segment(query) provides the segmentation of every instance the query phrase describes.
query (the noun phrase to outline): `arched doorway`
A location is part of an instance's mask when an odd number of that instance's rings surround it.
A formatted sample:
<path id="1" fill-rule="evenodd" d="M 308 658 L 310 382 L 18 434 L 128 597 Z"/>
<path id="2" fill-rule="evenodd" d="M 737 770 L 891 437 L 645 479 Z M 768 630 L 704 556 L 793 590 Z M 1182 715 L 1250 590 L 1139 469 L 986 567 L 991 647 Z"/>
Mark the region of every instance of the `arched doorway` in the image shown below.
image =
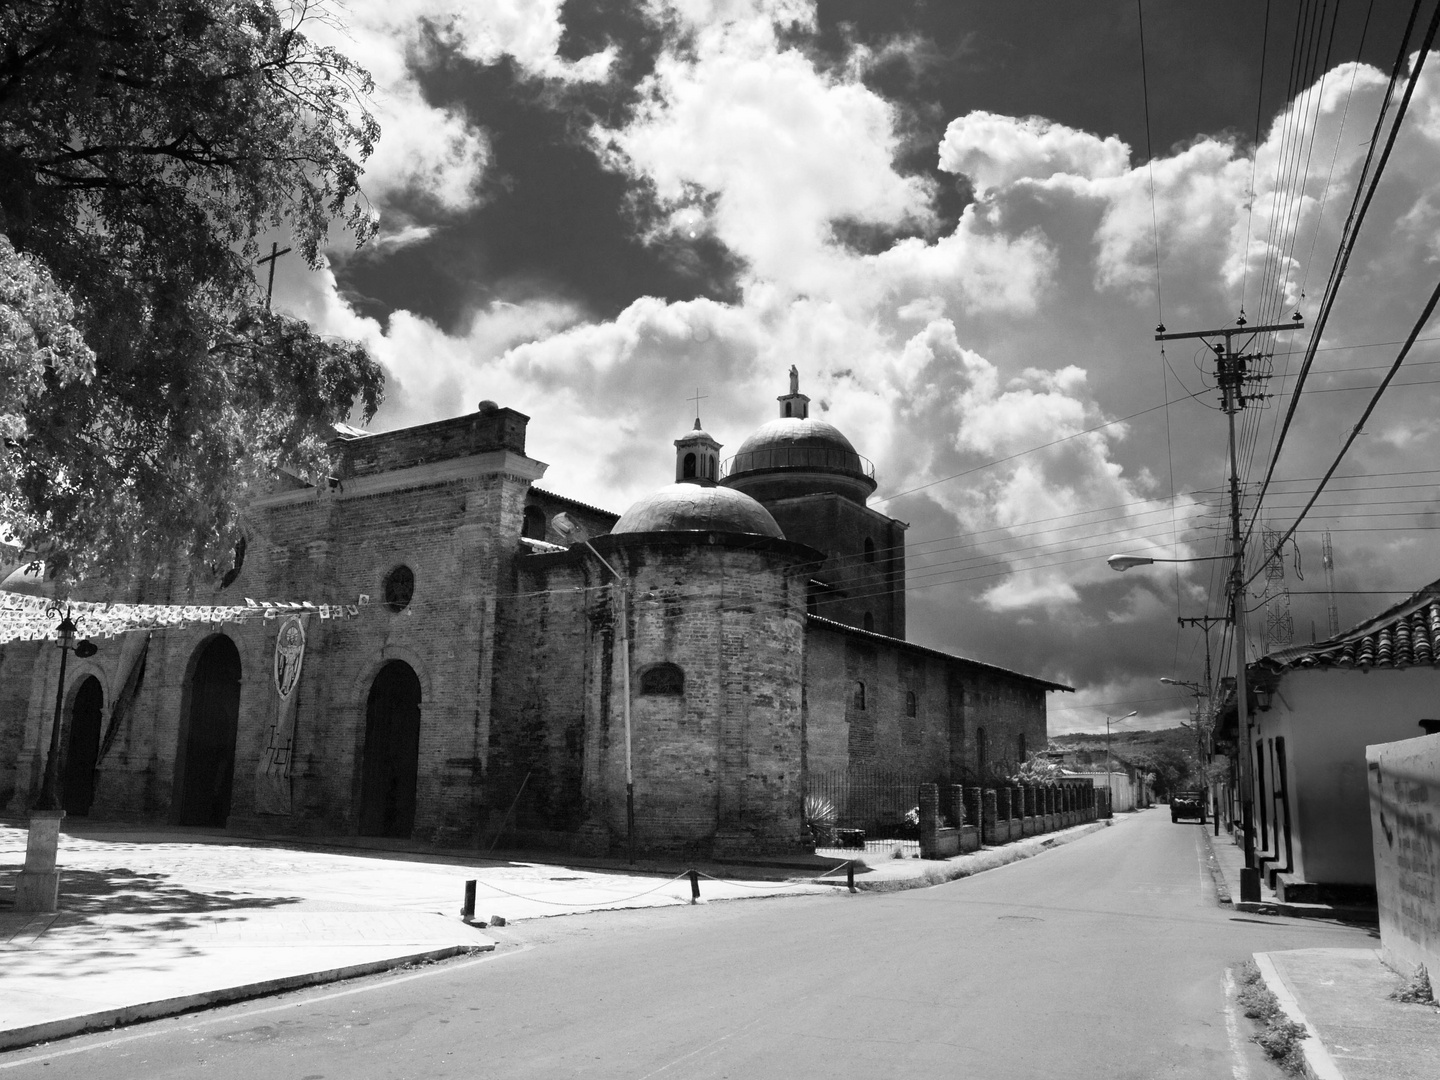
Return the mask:
<path id="1" fill-rule="evenodd" d="M 81 683 L 74 697 L 70 712 L 69 731 L 62 776 L 63 808 L 68 815 L 87 816 L 93 802 L 102 718 L 103 693 L 99 680 L 91 675 Z"/>
<path id="2" fill-rule="evenodd" d="M 363 751 L 358 831 L 362 836 L 410 837 L 414 825 L 420 720 L 421 688 L 419 680 L 412 668 L 402 661 L 392 660 L 383 666 L 373 682 L 367 702 L 365 739 Z"/>
<path id="3" fill-rule="evenodd" d="M 188 712 L 181 731 L 182 756 L 175 816 L 176 824 L 224 827 L 230 809 L 240 692 L 241 666 L 238 650 L 228 637 L 217 636 L 204 646 L 196 662 L 188 690 Z"/>

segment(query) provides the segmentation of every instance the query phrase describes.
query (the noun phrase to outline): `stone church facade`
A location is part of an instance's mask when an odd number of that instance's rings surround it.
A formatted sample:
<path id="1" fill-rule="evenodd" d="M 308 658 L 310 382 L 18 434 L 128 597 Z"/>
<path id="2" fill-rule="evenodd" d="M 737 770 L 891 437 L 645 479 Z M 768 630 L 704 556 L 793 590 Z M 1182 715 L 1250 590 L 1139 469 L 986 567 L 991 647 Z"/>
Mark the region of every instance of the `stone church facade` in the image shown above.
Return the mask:
<path id="1" fill-rule="evenodd" d="M 101 640 L 96 656 L 70 661 L 61 695 L 66 809 L 100 818 L 325 835 L 378 835 L 453 846 L 489 845 L 494 839 L 596 853 L 620 849 L 632 829 L 637 849 L 712 855 L 806 848 L 802 803 L 813 776 L 882 767 L 936 783 L 976 781 L 1046 746 L 1045 693 L 1068 687 L 906 642 L 904 525 L 867 506 L 874 472 L 836 428 L 810 416 L 793 374 L 778 414 L 722 463 L 719 443 L 699 427 L 676 440 L 675 481 L 618 515 L 536 487 L 547 466 L 525 454 L 527 416 L 487 402 L 470 415 L 389 433 L 339 435 L 337 476 L 318 488 L 293 483 L 257 500 L 239 571 L 202 596 L 178 573 L 129 599 L 144 603 L 235 604 L 248 597 L 344 602 L 353 618 L 303 616 L 304 658 L 286 714 L 276 688 L 276 643 L 289 619 L 188 626 Z M 47 642 L 0 646 L 0 807 L 23 814 L 39 787 L 55 704 L 59 651 Z"/>

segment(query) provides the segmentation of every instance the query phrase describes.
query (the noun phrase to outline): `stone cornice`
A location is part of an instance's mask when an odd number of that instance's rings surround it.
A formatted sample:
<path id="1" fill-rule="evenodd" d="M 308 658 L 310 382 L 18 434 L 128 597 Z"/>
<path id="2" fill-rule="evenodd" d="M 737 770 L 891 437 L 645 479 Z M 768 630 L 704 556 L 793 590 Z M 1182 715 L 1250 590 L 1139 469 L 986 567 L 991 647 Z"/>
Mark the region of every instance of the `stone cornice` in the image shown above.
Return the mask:
<path id="1" fill-rule="evenodd" d="M 461 458 L 449 459 L 363 476 L 340 482 L 331 490 L 311 488 L 274 493 L 256 498 L 251 505 L 261 509 L 279 508 L 333 499 L 341 501 L 378 495 L 398 490 L 440 485 L 465 480 L 498 475 L 513 481 L 534 481 L 543 476 L 547 468 L 546 464 L 509 450 L 496 450 Z"/>

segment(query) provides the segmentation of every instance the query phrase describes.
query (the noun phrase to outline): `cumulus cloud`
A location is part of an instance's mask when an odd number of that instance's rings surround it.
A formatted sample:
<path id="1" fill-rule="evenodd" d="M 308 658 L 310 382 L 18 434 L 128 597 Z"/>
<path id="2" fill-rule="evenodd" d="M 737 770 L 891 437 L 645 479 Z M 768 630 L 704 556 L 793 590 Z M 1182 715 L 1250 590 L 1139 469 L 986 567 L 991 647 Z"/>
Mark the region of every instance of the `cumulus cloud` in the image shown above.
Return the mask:
<path id="1" fill-rule="evenodd" d="M 473 204 L 490 155 L 488 136 L 457 108 L 432 103 L 425 98 L 417 75 L 430 60 L 424 48 L 430 34 L 456 53 L 487 64 L 508 56 L 531 77 L 590 83 L 608 78 L 613 55 L 610 49 L 573 61 L 560 57 L 562 0 L 493 0 L 482 6 L 443 0 L 420 0 L 399 4 L 384 0 L 348 0 L 342 20 L 316 20 L 306 25 L 311 36 L 344 52 L 370 72 L 376 84 L 371 105 L 382 127 L 382 139 L 366 168 L 364 187 L 383 213 L 392 196 L 425 197 L 441 210 L 459 211 Z"/>
<path id="2" fill-rule="evenodd" d="M 1025 179 L 1044 180 L 1058 173 L 1093 179 L 1118 176 L 1129 168 L 1129 148 L 1116 137 L 1101 138 L 1039 117 L 1013 118 L 978 110 L 951 121 L 939 146 L 940 168 L 968 177 L 979 191 L 997 188 Z"/>
<path id="3" fill-rule="evenodd" d="M 730 248 L 751 263 L 756 277 L 805 289 L 825 285 L 833 222 L 838 219 L 891 224 L 928 216 L 928 190 L 919 180 L 897 174 L 891 164 L 898 145 L 892 105 L 860 83 L 824 75 L 799 50 L 781 47 L 769 17 L 738 21 L 722 20 L 697 32 L 693 47 L 665 54 L 640 89 L 644 98 L 636 117 L 621 129 L 596 132 L 614 151 L 616 166 L 648 179 L 664 203 L 691 211 L 685 226 L 694 227 L 705 195 L 707 225 Z"/>
<path id="4" fill-rule="evenodd" d="M 875 464 L 881 488 L 873 505 L 910 523 L 911 638 L 1078 686 L 1055 729 L 1092 726 L 1112 701 L 1168 716 L 1153 679 L 1196 659 L 1199 637 L 1181 637 L 1173 619 L 1211 603 L 1213 562 L 1115 576 L 1103 559 L 1118 549 L 1182 558 L 1222 551 L 1225 420 L 1214 408 L 1210 354 L 1199 345 L 1154 344 L 1155 322 L 1193 330 L 1230 323 L 1241 308 L 1298 304 L 1310 318 L 1351 196 L 1384 79 L 1370 68 L 1338 68 L 1286 109 L 1254 152 L 1222 138 L 1201 138 L 1140 164 L 1120 140 L 1041 119 L 975 113 L 953 119 L 937 149 L 942 168 L 972 178 L 977 198 L 942 236 L 932 227 L 928 182 L 896 170 L 898 112 L 849 69 L 821 71 L 777 34 L 777 25 L 813 25 L 813 5 L 792 0 L 650 0 L 652 18 L 673 30 L 630 120 L 593 134 L 614 167 L 661 198 L 670 240 L 715 236 L 746 265 L 736 304 L 638 297 L 614 318 L 598 321 L 564 300 L 539 298 L 518 307 L 481 302 L 461 334 L 398 311 L 384 326 L 354 314 L 324 276 L 283 282 L 290 305 L 328 332 L 365 340 L 391 373 L 391 396 L 377 423 L 387 428 L 455 414 L 488 397 L 531 414 L 530 452 L 552 464 L 545 486 L 617 510 L 670 478 L 674 439 L 692 422 L 687 399 L 699 388 L 704 426 L 730 449 L 773 413 L 789 364 L 797 364 L 814 413 L 835 422 Z M 1401 337 L 1436 272 L 1434 173 L 1440 161 L 1440 83 L 1424 81 L 1331 323 L 1284 465 L 1276 514 L 1296 508 L 1358 411 L 1388 354 L 1372 345 Z M 1421 532 L 1401 532 L 1401 516 L 1394 530 L 1342 534 L 1357 503 L 1391 496 L 1377 479 L 1314 520 L 1335 527 L 1342 588 L 1415 587 L 1440 575 Z M 606 59 L 557 68 L 559 3 L 497 5 L 484 27 L 457 17 L 445 25 L 469 56 L 509 55 L 546 78 L 602 78 Z M 1428 467 L 1439 435 L 1428 390 L 1390 398 L 1343 470 L 1370 477 Z M 931 231 L 862 255 L 837 242 L 832 224 L 846 218 L 896 229 L 923 222 Z M 1266 460 L 1278 402 L 1258 398 L 1240 423 L 1258 469 Z M 1305 185 L 1288 184 L 1281 150 L 1299 132 L 1315 141 Z M 484 162 L 484 133 L 462 129 L 469 162 L 436 173 L 471 181 Z M 376 5 L 373 25 L 411 32 Z M 1309 566 L 1318 565 L 1317 536 L 1302 532 Z M 398 223 L 392 243 L 416 235 Z"/>

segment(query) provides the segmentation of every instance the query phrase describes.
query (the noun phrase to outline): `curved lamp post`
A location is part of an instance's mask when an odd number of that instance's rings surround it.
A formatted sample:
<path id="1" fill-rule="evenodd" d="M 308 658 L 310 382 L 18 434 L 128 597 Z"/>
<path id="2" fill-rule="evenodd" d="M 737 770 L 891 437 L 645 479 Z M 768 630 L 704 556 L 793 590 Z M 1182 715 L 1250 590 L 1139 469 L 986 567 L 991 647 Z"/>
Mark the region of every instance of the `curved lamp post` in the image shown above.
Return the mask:
<path id="1" fill-rule="evenodd" d="M 1107 797 L 1111 799 L 1113 808 L 1112 774 L 1111 749 L 1111 729 L 1112 719 L 1107 713 L 1106 720 L 1106 743 L 1107 765 Z M 1118 723 L 1137 715 L 1139 710 L 1133 710 L 1123 716 L 1114 719 L 1113 723 Z"/>
<path id="2" fill-rule="evenodd" d="M 61 654 L 59 675 L 49 749 L 41 789 L 29 816 L 25 864 L 16 881 L 15 911 L 53 914 L 58 908 L 58 872 L 56 868 L 59 826 L 64 816 L 58 774 L 59 766 L 67 660 L 70 652 L 83 659 L 96 654 L 97 648 L 92 642 L 83 640 L 72 644 L 77 631 L 77 620 L 67 606 L 57 627 Z M 46 614 L 53 617 L 62 616 L 62 610 L 58 603 L 47 608 Z"/>
<path id="3" fill-rule="evenodd" d="M 1161 562 L 1175 563 L 1226 560 L 1231 561 L 1230 601 L 1235 659 L 1237 723 L 1240 739 L 1238 759 L 1241 806 L 1241 826 L 1245 866 L 1241 876 L 1242 901 L 1259 901 L 1259 873 L 1256 862 L 1253 826 L 1253 781 L 1251 770 L 1250 728 L 1248 699 L 1243 560 L 1243 545 L 1239 535 L 1238 506 L 1232 492 L 1232 553 L 1224 556 L 1197 557 L 1181 559 L 1117 554 L 1109 557 L 1106 564 L 1120 572 L 1136 567 Z M 1232 488 L 1235 479 L 1232 468 Z M 1234 452 L 1232 435 L 1232 462 Z"/>

